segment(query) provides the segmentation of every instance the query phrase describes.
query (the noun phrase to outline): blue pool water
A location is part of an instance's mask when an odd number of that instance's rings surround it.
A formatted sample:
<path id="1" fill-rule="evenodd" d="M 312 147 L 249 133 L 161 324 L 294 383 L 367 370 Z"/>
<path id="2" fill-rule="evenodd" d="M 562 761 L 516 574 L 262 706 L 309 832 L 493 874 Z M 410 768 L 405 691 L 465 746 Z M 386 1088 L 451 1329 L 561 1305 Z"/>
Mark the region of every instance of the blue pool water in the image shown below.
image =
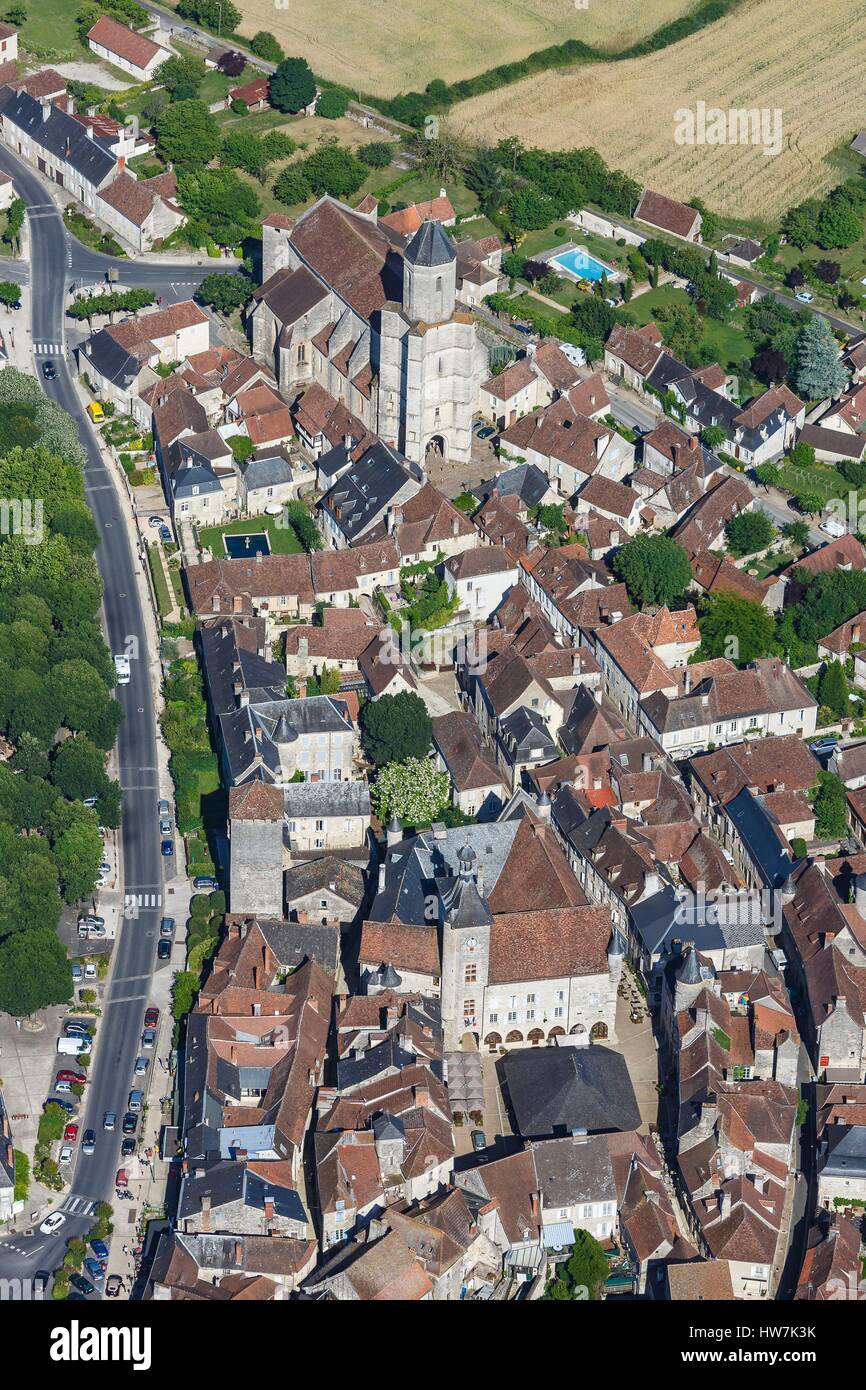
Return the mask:
<path id="1" fill-rule="evenodd" d="M 223 539 L 227 555 L 231 558 L 242 558 L 259 554 L 266 556 L 270 554 L 270 546 L 268 537 L 266 533 L 245 533 L 241 534 L 224 534 Z"/>
<path id="2" fill-rule="evenodd" d="M 584 279 L 595 282 L 601 280 L 602 276 L 606 275 L 610 278 L 614 272 L 583 250 L 575 249 L 561 254 L 553 258 L 552 264 L 560 266 L 572 274 Z"/>

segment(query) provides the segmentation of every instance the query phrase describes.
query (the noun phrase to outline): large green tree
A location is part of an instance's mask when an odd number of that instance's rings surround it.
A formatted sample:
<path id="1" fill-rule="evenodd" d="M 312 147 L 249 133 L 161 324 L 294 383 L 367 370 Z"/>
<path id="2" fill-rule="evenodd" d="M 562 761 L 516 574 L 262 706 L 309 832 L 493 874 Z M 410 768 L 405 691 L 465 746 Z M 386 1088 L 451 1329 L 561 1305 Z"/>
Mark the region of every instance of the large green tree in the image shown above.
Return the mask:
<path id="1" fill-rule="evenodd" d="M 733 554 L 743 556 L 765 549 L 771 542 L 775 533 L 773 525 L 769 518 L 763 511 L 744 511 L 732 517 L 725 526 L 725 533 L 729 548 Z"/>
<path id="2" fill-rule="evenodd" d="M 847 828 L 847 805 L 845 783 L 835 774 L 822 770 L 818 775 L 819 787 L 813 804 L 816 815 L 816 832 L 819 838 L 825 840 L 839 840 L 845 836 Z"/>
<path id="3" fill-rule="evenodd" d="M 722 591 L 710 597 L 699 619 L 701 638 L 700 658 L 705 659 L 724 657 L 739 665 L 768 655 L 775 631 L 774 619 L 762 605 L 730 592 Z"/>
<path id="4" fill-rule="evenodd" d="M 839 348 L 830 325 L 822 316 L 815 314 L 806 322 L 797 339 L 795 384 L 799 394 L 807 400 L 820 400 L 837 394 L 846 383 L 846 372 L 839 359 Z"/>
<path id="5" fill-rule="evenodd" d="M 50 1005 L 65 1003 L 72 997 L 71 971 L 64 948 L 53 931 L 40 929 L 13 934 L 0 942 L 0 1010 L 16 1017 L 24 1017 Z"/>
<path id="6" fill-rule="evenodd" d="M 220 143 L 219 127 L 204 102 L 194 99 L 175 102 L 169 106 L 159 115 L 156 125 L 157 147 L 160 154 L 181 169 L 201 168 L 209 163 L 218 152 Z"/>
<path id="7" fill-rule="evenodd" d="M 821 706 L 825 706 L 835 715 L 840 718 L 847 715 L 850 709 L 848 685 L 842 665 L 837 661 L 832 661 L 822 670 L 818 684 L 818 696 Z"/>
<path id="8" fill-rule="evenodd" d="M 380 767 L 393 762 L 403 763 L 410 758 L 425 758 L 430 750 L 432 739 L 432 725 L 428 711 L 422 699 L 413 692 L 401 692 L 394 696 L 386 694 L 366 703 L 361 713 L 361 736 L 364 749 L 371 761 Z"/>
<path id="9" fill-rule="evenodd" d="M 316 82 L 309 64 L 305 59 L 297 57 L 289 57 L 282 60 L 269 80 L 269 97 L 271 105 L 280 111 L 294 114 L 308 106 L 314 100 L 316 93 Z"/>
<path id="10" fill-rule="evenodd" d="M 680 598 L 693 579 L 686 551 L 671 537 L 640 534 L 618 551 L 613 560 L 612 566 L 616 575 L 626 584 L 631 600 L 638 605 L 649 604 L 670 605 Z"/>

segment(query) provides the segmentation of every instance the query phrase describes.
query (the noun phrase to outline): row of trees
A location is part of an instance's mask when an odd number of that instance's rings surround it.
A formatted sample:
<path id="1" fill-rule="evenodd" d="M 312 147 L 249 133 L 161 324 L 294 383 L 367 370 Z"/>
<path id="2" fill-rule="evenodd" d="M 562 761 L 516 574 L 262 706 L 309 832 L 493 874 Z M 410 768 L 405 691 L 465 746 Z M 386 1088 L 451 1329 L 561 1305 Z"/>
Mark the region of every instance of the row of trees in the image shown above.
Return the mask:
<path id="1" fill-rule="evenodd" d="M 60 449 L 41 443 L 26 449 L 15 447 L 0 457 L 0 496 L 18 499 L 30 527 L 4 526 L 0 538 L 0 665 L 5 673 L 0 693 L 0 730 L 13 749 L 0 771 L 0 1009 L 18 1015 L 70 998 L 70 968 L 56 931 L 62 907 L 92 895 L 103 850 L 98 825 L 118 826 L 121 812 L 120 787 L 105 774 L 105 756 L 115 740 L 122 710 L 112 694 L 115 672 L 98 623 L 102 589 L 93 554 L 100 539 L 84 497 L 83 471 L 73 445 L 78 443 L 70 418 L 52 406 L 43 416 L 43 440 L 52 437 Z M 0 376 L 0 412 L 28 409 L 38 421 L 36 398 L 44 400 L 36 382 L 8 368 Z M 97 798 L 95 807 L 84 806 L 84 799 Z"/>

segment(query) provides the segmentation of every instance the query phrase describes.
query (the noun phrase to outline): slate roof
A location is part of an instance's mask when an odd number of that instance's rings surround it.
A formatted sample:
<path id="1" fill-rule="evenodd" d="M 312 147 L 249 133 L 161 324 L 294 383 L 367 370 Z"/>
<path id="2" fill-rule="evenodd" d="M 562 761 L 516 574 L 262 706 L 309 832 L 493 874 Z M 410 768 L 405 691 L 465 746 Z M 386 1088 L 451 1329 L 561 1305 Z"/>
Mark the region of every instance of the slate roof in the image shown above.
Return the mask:
<path id="1" fill-rule="evenodd" d="M 585 1129 L 592 1133 L 638 1129 L 640 1116 L 625 1061 L 621 1055 L 596 1044 L 584 1047 L 570 1046 L 512 1051 L 503 1058 L 500 1065 L 519 1134 L 524 1138 L 544 1138 L 558 1134 L 568 1134 L 575 1129 Z"/>
<path id="2" fill-rule="evenodd" d="M 14 94 L 3 109 L 3 121 L 28 135 L 37 145 L 48 150 L 62 165 L 69 164 L 82 179 L 95 187 L 99 187 L 118 166 L 117 158 L 99 138 L 90 138 L 80 123 L 56 106 L 50 106 L 46 120 L 41 102 L 21 90 Z"/>
<path id="3" fill-rule="evenodd" d="M 405 249 L 404 258 L 411 264 L 426 268 L 447 265 L 456 259 L 456 252 L 453 244 L 443 230 L 440 222 L 430 219 L 422 223 Z"/>
<path id="4" fill-rule="evenodd" d="M 320 504 L 334 515 L 341 530 L 350 544 L 372 525 L 404 487 L 412 481 L 412 476 L 398 454 L 383 442 L 377 441 L 354 465 L 351 471 L 339 478 L 321 500 Z"/>
<path id="5" fill-rule="evenodd" d="M 351 781 L 336 782 L 307 782 L 287 785 L 284 789 L 285 814 L 287 819 L 336 816 L 343 817 L 370 817 L 370 795 L 366 783 Z"/>

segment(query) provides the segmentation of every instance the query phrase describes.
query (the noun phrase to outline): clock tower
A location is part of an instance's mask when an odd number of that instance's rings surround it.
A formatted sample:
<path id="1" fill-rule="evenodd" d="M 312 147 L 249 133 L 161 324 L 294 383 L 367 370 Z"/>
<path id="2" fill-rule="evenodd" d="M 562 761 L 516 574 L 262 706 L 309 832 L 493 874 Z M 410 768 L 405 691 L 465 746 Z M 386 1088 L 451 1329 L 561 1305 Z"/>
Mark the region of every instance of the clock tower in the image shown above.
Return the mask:
<path id="1" fill-rule="evenodd" d="M 467 844 L 458 852 L 458 876 L 437 879 L 441 941 L 441 1007 L 445 1050 L 457 1049 L 464 1034 L 471 1033 L 480 1038 L 489 969 L 490 934 L 493 918 L 483 892 L 483 885 L 474 850 Z"/>

